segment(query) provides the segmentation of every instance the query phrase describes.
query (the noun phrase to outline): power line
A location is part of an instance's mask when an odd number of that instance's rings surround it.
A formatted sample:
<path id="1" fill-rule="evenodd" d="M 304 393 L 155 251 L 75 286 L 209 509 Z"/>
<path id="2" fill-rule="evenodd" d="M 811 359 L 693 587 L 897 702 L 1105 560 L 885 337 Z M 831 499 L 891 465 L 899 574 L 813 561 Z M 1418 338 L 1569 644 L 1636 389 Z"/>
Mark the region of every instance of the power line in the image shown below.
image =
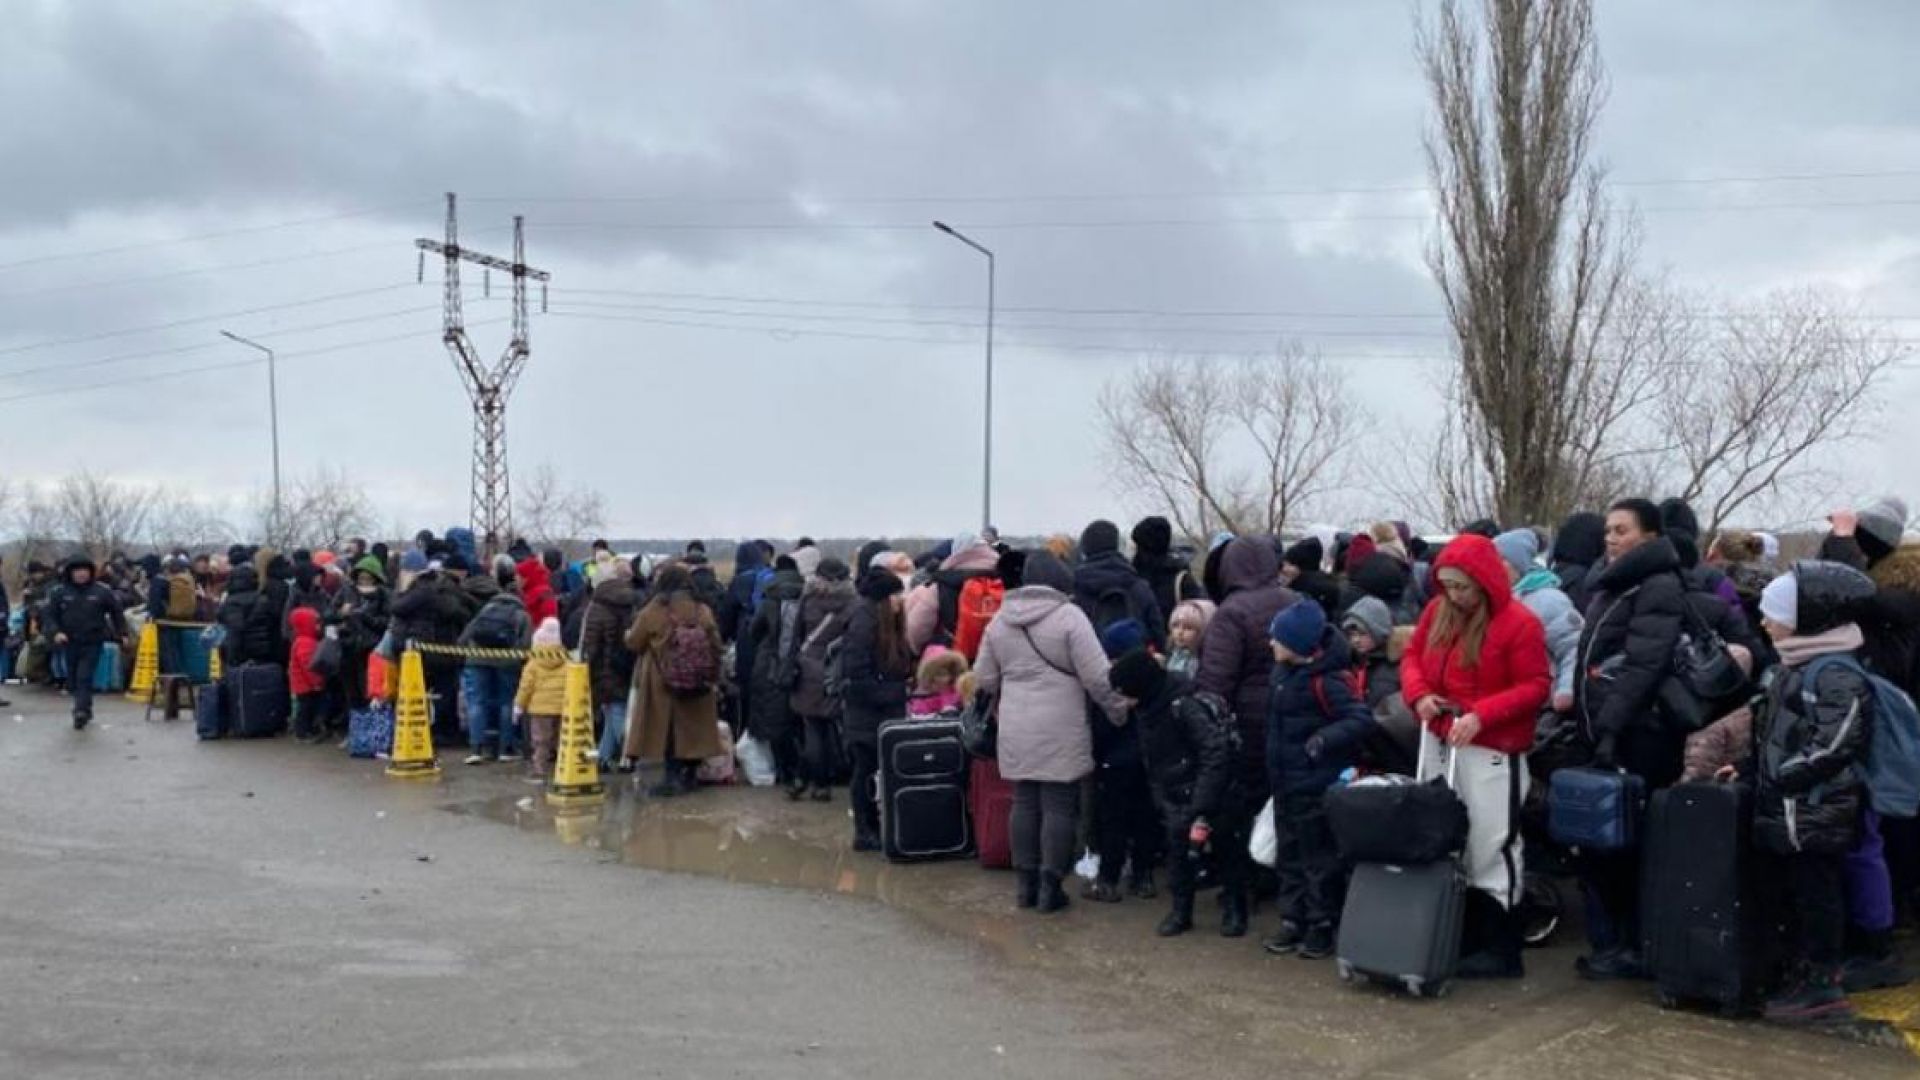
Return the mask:
<path id="1" fill-rule="evenodd" d="M 403 208 L 426 205 L 424 200 L 410 201 L 260 225 L 239 227 L 186 236 L 124 244 L 79 251 L 53 253 L 0 263 L 0 272 L 28 266 L 194 243 L 351 219 L 376 215 Z"/>
<path id="2" fill-rule="evenodd" d="M 1359 186 L 1157 192 L 1087 193 L 896 195 L 825 197 L 816 200 L 821 205 L 936 205 L 1037 203 L 1091 203 L 1432 193 L 1430 184 L 1385 184 Z M 781 195 L 706 196 L 702 195 L 608 195 L 486 196 L 470 197 L 470 201 L 530 203 L 704 205 L 786 205 L 809 200 L 803 192 Z M 1920 170 L 1747 175 L 1683 178 L 1610 180 L 1607 187 L 1688 187 L 1745 184 L 1920 178 Z"/>
<path id="3" fill-rule="evenodd" d="M 267 362 L 259 357 L 173 370 L 76 386 L 54 388 L 0 397 L 0 404 L 135 385 L 211 372 L 263 365 Z M 298 359 L 376 345 L 418 339 L 417 331 L 276 354 L 278 361 Z M 469 323 L 469 327 L 503 323 L 511 320 L 503 318 Z"/>
<path id="4" fill-rule="evenodd" d="M 1219 319 L 1276 318 L 1342 320 L 1410 320 L 1443 321 L 1448 317 L 1442 312 L 1380 312 L 1291 309 L 1173 309 L 1142 307 L 999 306 L 996 310 L 1005 313 L 1097 317 L 1128 317 Z M 979 303 L 929 303 L 635 290 L 601 289 L 573 287 L 553 290 L 561 303 L 581 303 L 563 298 L 569 294 L 779 306 L 890 310 L 979 311 Z M 1920 321 L 1920 315 L 1849 313 L 1835 317 L 1871 321 Z M 1683 316 L 1690 320 L 1730 320 L 1748 317 L 1739 312 L 1694 312 Z"/>
<path id="5" fill-rule="evenodd" d="M 410 281 L 377 287 L 323 295 L 302 300 L 219 313 L 59 339 L 52 339 L 4 348 L 0 348 L 0 355 L 9 355 L 23 352 L 161 331 L 192 325 L 328 303 L 344 299 L 355 298 L 415 286 L 415 282 Z"/>
<path id="6" fill-rule="evenodd" d="M 1224 225 L 1298 225 L 1400 222 L 1432 222 L 1436 216 L 1429 214 L 1350 214 L 1306 217 L 1290 215 L 1232 215 L 1174 218 L 1046 219 L 956 222 L 954 227 L 975 230 L 1051 230 L 1210 227 Z M 548 229 L 580 229 L 685 232 L 917 231 L 926 229 L 926 222 L 842 222 L 838 221 L 684 222 L 565 221 L 533 220 L 529 224 Z M 1920 199 L 1893 199 L 1885 200 L 1823 201 L 1648 207 L 1634 208 L 1638 213 L 1721 213 L 1799 209 L 1897 207 L 1920 206 Z"/>
<path id="7" fill-rule="evenodd" d="M 197 352 L 227 346 L 219 340 L 164 349 L 121 354 L 84 361 L 51 363 L 37 367 L 0 372 L 0 379 L 11 379 L 94 368 L 130 361 Z M 438 310 L 437 304 L 353 317 L 297 327 L 289 327 L 257 332 L 259 337 L 268 338 L 312 332 Z"/>

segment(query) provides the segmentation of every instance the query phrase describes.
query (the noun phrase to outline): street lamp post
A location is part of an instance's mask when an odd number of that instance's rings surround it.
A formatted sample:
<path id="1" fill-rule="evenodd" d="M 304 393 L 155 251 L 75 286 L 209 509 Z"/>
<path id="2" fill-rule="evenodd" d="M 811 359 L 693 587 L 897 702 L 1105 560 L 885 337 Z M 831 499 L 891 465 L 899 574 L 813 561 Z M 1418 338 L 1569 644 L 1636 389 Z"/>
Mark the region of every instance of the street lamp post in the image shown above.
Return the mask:
<path id="1" fill-rule="evenodd" d="M 983 450 L 983 476 L 982 535 L 992 528 L 991 501 L 992 481 L 993 411 L 993 350 L 995 299 L 995 257 L 992 251 L 943 222 L 934 221 L 934 227 L 985 256 L 987 263 L 987 308 L 985 354 L 985 408 Z"/>
<path id="2" fill-rule="evenodd" d="M 256 342 L 223 329 L 219 331 L 221 335 L 235 342 L 257 350 L 265 354 L 269 370 L 270 422 L 271 429 L 273 500 L 269 531 L 277 531 L 283 507 L 282 496 L 277 406 L 277 375 L 274 350 Z"/>

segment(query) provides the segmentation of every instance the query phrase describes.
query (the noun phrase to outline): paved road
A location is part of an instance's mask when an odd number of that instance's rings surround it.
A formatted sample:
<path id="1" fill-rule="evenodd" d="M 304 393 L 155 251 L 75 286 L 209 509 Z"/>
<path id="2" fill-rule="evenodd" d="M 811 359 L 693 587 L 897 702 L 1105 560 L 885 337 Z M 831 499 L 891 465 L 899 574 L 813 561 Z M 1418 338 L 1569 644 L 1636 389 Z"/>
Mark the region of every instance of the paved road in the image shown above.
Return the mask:
<path id="1" fill-rule="evenodd" d="M 130 706 L 105 705 L 92 731 L 72 733 L 56 699 L 14 688 L 15 707 L 0 716 L 0 1078 L 551 1076 L 1141 1076 L 1696 1077 L 1913 1076 L 1914 1063 L 1894 1050 L 1657 1010 L 1634 988 L 1590 988 L 1567 978 L 1568 951 L 1534 954 L 1535 977 L 1518 986 L 1465 987 L 1443 1003 L 1412 1003 L 1339 985 L 1328 965 L 1264 958 L 1252 944 L 1199 935 L 1168 944 L 1150 936 L 1159 907 L 1131 903 L 1045 921 L 1008 911 L 1005 878 L 962 865 L 898 868 L 845 851 L 838 809 L 790 805 L 767 791 L 713 792 L 659 806 L 621 794 L 598 816 L 557 821 L 504 771 L 451 768 L 438 786 L 389 782 L 371 764 L 287 742 L 196 744 L 188 725 L 143 724 Z"/>

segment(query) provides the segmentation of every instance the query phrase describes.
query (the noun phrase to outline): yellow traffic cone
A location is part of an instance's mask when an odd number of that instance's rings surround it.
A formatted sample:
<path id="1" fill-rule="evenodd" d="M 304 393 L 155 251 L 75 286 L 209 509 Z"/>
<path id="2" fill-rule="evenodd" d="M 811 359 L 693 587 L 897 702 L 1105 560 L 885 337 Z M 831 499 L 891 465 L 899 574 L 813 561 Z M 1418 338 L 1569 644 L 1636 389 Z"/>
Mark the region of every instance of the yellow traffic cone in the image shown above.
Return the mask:
<path id="1" fill-rule="evenodd" d="M 575 806 L 599 802 L 605 795 L 598 771 L 597 750 L 593 736 L 589 668 L 584 662 L 570 661 L 567 666 L 565 704 L 561 722 L 556 764 L 548 786 L 547 801 L 554 806 Z"/>
<path id="2" fill-rule="evenodd" d="M 386 775 L 406 779 L 436 779 L 440 773 L 432 745 L 431 724 L 422 660 L 418 652 L 410 648 L 401 657 L 399 690 L 395 706 L 394 740 Z"/>
<path id="3" fill-rule="evenodd" d="M 159 677 L 159 627 L 150 620 L 141 628 L 133 672 L 126 696 L 130 701 L 151 703 Z"/>

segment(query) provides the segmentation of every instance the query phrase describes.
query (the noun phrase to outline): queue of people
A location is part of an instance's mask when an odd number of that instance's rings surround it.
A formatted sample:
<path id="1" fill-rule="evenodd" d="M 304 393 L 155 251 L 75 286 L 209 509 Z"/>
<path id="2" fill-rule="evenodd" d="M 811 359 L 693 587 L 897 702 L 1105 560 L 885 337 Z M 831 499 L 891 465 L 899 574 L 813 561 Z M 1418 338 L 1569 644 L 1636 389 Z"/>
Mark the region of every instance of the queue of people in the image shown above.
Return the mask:
<path id="1" fill-rule="evenodd" d="M 1219 933 L 1240 938 L 1271 900 L 1265 951 L 1315 960 L 1335 954 L 1350 868 L 1327 821 L 1327 793 L 1364 776 L 1444 777 L 1466 809 L 1461 977 L 1512 978 L 1525 973 L 1523 901 L 1539 794 L 1562 769 L 1629 773 L 1650 793 L 1701 780 L 1752 787 L 1753 856 L 1779 872 L 1755 875 L 1794 953 L 1774 964 L 1766 1015 L 1790 1023 L 1848 1015 L 1848 991 L 1904 982 L 1890 939 L 1920 887 L 1920 825 L 1876 809 L 1868 774 L 1920 764 L 1886 760 L 1871 728 L 1920 680 L 1920 546 L 1904 546 L 1906 507 L 1895 498 L 1835 514 L 1817 558 L 1783 564 L 1773 537 L 1731 531 L 1707 538 L 1685 503 L 1628 499 L 1545 530 L 1475 521 L 1441 544 L 1392 521 L 1287 543 L 1270 536 L 1213 536 L 1203 552 L 1180 549 L 1165 519 L 1146 518 L 1125 537 L 1111 521 L 1023 550 L 968 532 L 917 555 L 874 540 L 843 562 L 804 538 L 783 553 L 761 540 L 741 544 L 724 582 L 699 542 L 651 564 L 597 548 L 578 565 L 518 542 L 492 562 L 478 559 L 466 530 L 422 534 L 401 551 L 353 540 L 339 554 L 233 549 L 221 556 L 29 568 L 22 637 L 62 654 L 78 728 L 90 720 L 91 667 L 137 605 L 213 622 L 226 665 L 286 664 L 300 738 L 338 739 L 347 715 L 392 694 L 390 659 L 408 642 L 456 647 L 424 657 L 438 738 L 465 739 L 470 766 L 521 760 L 535 781 L 552 771 L 566 649 L 587 663 L 603 768 L 661 765 L 653 797 L 685 796 L 736 742 L 763 747 L 788 798 L 826 802 L 845 787 L 856 851 L 882 849 L 879 736 L 886 724 L 992 704 L 995 769 L 1013 792 L 1007 835 L 1018 906 L 1051 915 L 1071 906 L 1076 863 L 1097 856 L 1078 897 L 1102 904 L 1171 896 L 1161 935 L 1191 932 L 1202 886 L 1220 886 Z M 1643 979 L 1649 903 L 1635 850 L 1574 851 L 1589 947 L 1577 969 L 1587 979 Z M 1689 694 L 1675 664 L 1709 646 L 1737 662 L 1739 689 L 1707 702 Z M 1252 860 L 1248 838 L 1267 807 L 1276 853 L 1271 871 Z M 318 672 L 311 659 L 328 638 L 339 662 Z"/>

